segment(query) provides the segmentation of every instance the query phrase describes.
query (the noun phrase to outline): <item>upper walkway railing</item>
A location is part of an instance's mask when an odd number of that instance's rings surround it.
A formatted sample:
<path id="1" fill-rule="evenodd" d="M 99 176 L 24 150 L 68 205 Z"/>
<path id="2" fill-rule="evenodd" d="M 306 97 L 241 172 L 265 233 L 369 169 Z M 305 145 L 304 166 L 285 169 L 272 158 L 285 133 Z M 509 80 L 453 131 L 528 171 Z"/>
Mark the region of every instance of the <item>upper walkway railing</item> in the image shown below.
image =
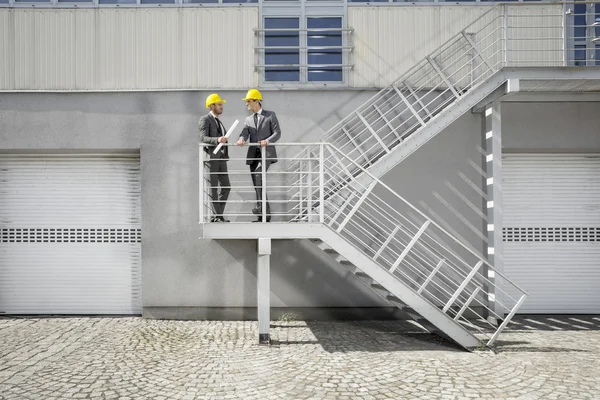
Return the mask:
<path id="1" fill-rule="evenodd" d="M 376 94 L 322 135 L 320 140 L 333 144 L 349 156 L 360 166 L 368 168 L 391 152 L 412 135 L 435 120 L 437 116 L 506 67 L 561 67 L 600 66 L 600 2 L 578 2 L 574 3 L 529 3 L 525 5 L 502 4 L 490 9 L 416 64 L 393 83 Z"/>
<path id="2" fill-rule="evenodd" d="M 525 292 L 492 267 L 484 257 L 472 250 L 334 146 L 326 143 L 277 143 L 278 163 L 271 165 L 268 171 L 260 171 L 263 185 L 259 188 L 262 194 L 260 214 L 255 216 L 251 210 L 257 206 L 256 193 L 246 161 L 246 149 L 237 149 L 230 147 L 229 176 L 231 184 L 224 215 L 232 220 L 229 225 L 235 237 L 236 223 L 248 222 L 261 216 L 263 225 L 270 216 L 272 223 L 296 224 L 313 223 L 324 224 L 396 278 L 401 280 L 456 321 L 487 336 L 491 345 L 526 298 Z M 211 222 L 211 209 L 218 199 L 211 199 L 210 178 L 216 174 L 211 172 L 202 144 L 199 149 L 200 159 L 200 223 Z M 359 168 L 368 179 L 356 179 L 350 171 L 350 167 Z M 269 160 L 263 150 L 258 161 L 264 166 Z M 499 328 L 489 321 L 488 317 L 504 321 Z"/>

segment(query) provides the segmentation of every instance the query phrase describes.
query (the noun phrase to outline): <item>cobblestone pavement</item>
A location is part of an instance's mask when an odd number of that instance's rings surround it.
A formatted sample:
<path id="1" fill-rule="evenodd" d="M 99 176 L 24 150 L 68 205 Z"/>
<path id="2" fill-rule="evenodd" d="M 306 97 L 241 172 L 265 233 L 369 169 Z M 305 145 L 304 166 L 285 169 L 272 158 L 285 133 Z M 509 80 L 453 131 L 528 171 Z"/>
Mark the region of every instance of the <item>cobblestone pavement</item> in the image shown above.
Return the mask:
<path id="1" fill-rule="evenodd" d="M 426 334 L 417 333 L 407 322 L 273 322 L 272 336 L 275 341 L 271 347 L 257 345 L 257 324 L 253 322 L 207 322 L 146 320 L 139 318 L 0 318 L 0 399 L 206 399 L 370 399 L 445 398 L 600 399 L 600 317 L 517 318 L 516 323 L 499 341 L 495 354 L 489 351 L 468 353 Z"/>

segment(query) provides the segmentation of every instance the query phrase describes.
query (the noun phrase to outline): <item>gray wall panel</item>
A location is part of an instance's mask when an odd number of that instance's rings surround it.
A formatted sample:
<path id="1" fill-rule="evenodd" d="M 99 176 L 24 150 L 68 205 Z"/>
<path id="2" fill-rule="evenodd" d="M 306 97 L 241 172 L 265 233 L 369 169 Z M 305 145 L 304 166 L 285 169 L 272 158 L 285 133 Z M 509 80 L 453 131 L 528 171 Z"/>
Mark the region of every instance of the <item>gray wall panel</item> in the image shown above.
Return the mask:
<path id="1" fill-rule="evenodd" d="M 145 307 L 254 307 L 256 298 L 256 248 L 252 241 L 218 241 L 200 240 L 201 230 L 197 223 L 198 213 L 197 119 L 205 110 L 202 105 L 208 92 L 140 93 L 0 94 L 0 149 L 4 151 L 69 150 L 140 150 L 142 163 L 143 301 Z M 480 186 L 481 177 L 469 160 L 480 166 L 481 121 L 479 116 L 467 114 L 389 173 L 383 180 L 421 208 L 425 204 L 477 249 L 482 250 L 482 240 L 434 195 L 434 190 L 474 226 L 482 230 L 483 224 L 472 209 L 445 184 L 453 184 L 471 203 L 482 206 L 482 199 L 457 175 L 461 173 Z M 300 241 L 281 241 L 275 244 L 272 266 L 273 307 L 369 307 L 387 305 L 330 260 L 311 250 L 309 245 Z M 505 104 L 503 121 L 505 148 L 530 150 L 548 148 L 574 150 L 600 149 L 600 122 L 597 103 L 571 103 L 567 104 Z M 266 109 L 275 110 L 282 122 L 285 142 L 318 140 L 320 134 L 373 94 L 361 91 L 285 92 L 264 92 Z M 247 115 L 240 91 L 219 93 L 227 100 L 224 119 L 226 125 Z"/>

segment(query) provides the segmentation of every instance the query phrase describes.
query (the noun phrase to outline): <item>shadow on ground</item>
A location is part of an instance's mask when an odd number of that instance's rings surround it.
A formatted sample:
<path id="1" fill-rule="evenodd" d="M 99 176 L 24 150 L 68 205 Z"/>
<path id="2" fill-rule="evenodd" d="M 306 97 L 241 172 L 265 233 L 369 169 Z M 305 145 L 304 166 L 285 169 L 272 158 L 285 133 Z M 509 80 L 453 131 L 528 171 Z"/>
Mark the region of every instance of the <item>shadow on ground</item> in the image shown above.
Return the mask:
<path id="1" fill-rule="evenodd" d="M 349 321 L 345 322 L 317 321 L 307 321 L 306 324 L 299 325 L 294 322 L 278 322 L 271 325 L 274 330 L 274 337 L 278 338 L 273 341 L 273 346 L 308 345 L 318 345 L 328 352 L 383 352 L 406 351 L 462 351 L 461 347 L 448 340 L 421 330 L 410 322 L 402 321 Z M 299 340 L 297 335 L 291 340 L 282 339 L 285 335 L 277 334 L 288 329 L 298 330 L 302 328 L 307 330 L 307 340 Z"/>
<path id="2" fill-rule="evenodd" d="M 507 331 L 525 331 L 529 330 L 540 331 L 600 331 L 600 316 L 596 315 L 521 315 L 514 318 L 512 322 L 507 327 Z"/>
<path id="3" fill-rule="evenodd" d="M 536 346 L 529 342 L 515 342 L 519 343 L 516 346 L 514 342 L 508 341 L 497 341 L 495 345 L 495 353 L 499 354 L 500 353 L 584 353 L 589 352 L 589 350 L 560 347 L 544 346 Z"/>
<path id="4" fill-rule="evenodd" d="M 353 352 L 428 351 L 464 351 L 461 347 L 448 340 L 421 330 L 412 323 L 405 321 L 355 321 L 339 322 L 309 321 L 300 325 L 296 322 L 275 322 L 270 326 L 276 331 L 290 329 L 308 329 L 310 333 L 305 340 L 299 340 L 295 334 L 293 340 L 282 339 L 285 335 L 280 336 L 272 345 L 278 346 L 303 345 L 319 345 L 327 352 Z M 600 331 L 600 316 L 592 315 L 534 315 L 524 315 L 515 317 L 505 330 L 506 334 L 536 332 Z M 521 339 L 517 340 L 503 339 L 502 335 L 494 344 L 495 353 L 586 353 L 587 349 L 535 344 L 536 343 Z M 488 335 L 493 333 L 486 328 Z"/>

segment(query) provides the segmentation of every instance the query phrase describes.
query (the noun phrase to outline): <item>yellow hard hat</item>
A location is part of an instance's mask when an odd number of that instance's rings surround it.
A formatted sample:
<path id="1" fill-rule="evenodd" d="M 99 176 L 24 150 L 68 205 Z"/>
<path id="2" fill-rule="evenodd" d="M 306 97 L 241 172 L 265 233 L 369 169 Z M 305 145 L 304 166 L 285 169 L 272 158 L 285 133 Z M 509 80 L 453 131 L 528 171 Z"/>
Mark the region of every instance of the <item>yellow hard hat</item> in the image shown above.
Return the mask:
<path id="1" fill-rule="evenodd" d="M 256 89 L 249 89 L 247 93 L 245 98 L 241 99 L 245 101 L 250 100 L 257 100 L 262 101 L 262 95 L 260 91 Z"/>
<path id="2" fill-rule="evenodd" d="M 206 108 L 210 108 L 208 107 L 212 104 L 219 103 L 225 103 L 226 101 L 222 99 L 221 99 L 219 95 L 215 93 L 211 94 L 206 98 Z"/>

